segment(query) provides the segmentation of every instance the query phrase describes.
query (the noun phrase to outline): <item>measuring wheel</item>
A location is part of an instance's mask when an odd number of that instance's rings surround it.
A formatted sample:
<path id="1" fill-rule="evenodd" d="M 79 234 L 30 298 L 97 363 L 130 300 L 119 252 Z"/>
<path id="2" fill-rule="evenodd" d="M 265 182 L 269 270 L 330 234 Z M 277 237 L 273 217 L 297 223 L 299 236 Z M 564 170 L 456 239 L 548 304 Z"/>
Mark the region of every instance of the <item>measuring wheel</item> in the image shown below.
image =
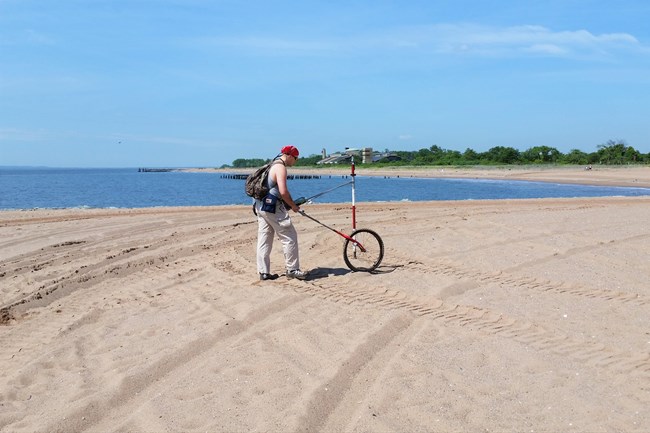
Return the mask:
<path id="1" fill-rule="evenodd" d="M 377 233 L 369 229 L 360 229 L 353 232 L 350 236 L 345 239 L 343 251 L 344 260 L 347 266 L 353 271 L 373 272 L 379 266 L 383 258 L 384 250 L 384 245 L 382 240 Z"/>

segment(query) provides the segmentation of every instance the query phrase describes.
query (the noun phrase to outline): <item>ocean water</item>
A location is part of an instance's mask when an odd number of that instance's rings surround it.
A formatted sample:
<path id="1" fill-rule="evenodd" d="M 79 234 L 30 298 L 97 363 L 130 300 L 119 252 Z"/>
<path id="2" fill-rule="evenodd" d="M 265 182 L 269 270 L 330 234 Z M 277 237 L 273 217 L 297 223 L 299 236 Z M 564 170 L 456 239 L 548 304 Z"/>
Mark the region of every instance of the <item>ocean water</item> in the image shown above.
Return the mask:
<path id="1" fill-rule="evenodd" d="M 130 208 L 174 206 L 242 205 L 251 203 L 251 199 L 244 194 L 244 180 L 224 178 L 218 173 L 162 172 L 139 172 L 134 168 L 114 169 L 0 168 L 0 209 L 71 208 Z M 559 197 L 650 196 L 650 188 L 636 188 L 572 185 L 537 182 L 465 179 L 433 179 L 356 176 L 355 181 L 356 202 L 503 199 Z M 324 191 L 333 190 L 313 201 L 324 203 L 351 203 L 351 177 L 325 175 L 318 179 L 289 179 L 289 187 L 294 197 L 309 197 Z"/>

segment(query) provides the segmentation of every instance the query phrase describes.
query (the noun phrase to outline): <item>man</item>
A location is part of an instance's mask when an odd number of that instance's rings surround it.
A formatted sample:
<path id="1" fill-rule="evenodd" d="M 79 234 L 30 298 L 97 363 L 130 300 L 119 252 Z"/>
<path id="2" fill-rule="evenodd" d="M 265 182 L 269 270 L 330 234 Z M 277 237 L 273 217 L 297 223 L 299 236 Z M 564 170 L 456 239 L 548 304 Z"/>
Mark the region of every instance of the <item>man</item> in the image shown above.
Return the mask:
<path id="1" fill-rule="evenodd" d="M 302 280 L 307 279 L 307 273 L 301 271 L 299 264 L 299 253 L 297 239 L 297 233 L 293 225 L 287 210 L 290 209 L 294 212 L 299 212 L 300 208 L 293 200 L 287 186 L 287 168 L 295 164 L 299 156 L 299 150 L 293 146 L 286 146 L 281 149 L 281 153 L 273 162 L 268 175 L 269 194 L 262 200 L 255 200 L 255 207 L 258 219 L 257 265 L 261 280 L 275 280 L 279 275 L 270 273 L 270 257 L 274 237 L 276 233 L 283 247 L 287 277 Z"/>

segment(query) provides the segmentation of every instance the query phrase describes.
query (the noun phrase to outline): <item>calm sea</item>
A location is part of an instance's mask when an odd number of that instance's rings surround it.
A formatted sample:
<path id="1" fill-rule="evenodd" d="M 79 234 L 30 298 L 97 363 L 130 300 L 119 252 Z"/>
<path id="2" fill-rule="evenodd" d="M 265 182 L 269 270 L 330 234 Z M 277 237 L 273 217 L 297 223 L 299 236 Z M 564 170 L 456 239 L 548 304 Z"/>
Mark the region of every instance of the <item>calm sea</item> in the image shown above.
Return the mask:
<path id="1" fill-rule="evenodd" d="M 169 206 L 198 206 L 250 204 L 252 200 L 243 193 L 244 181 L 225 178 L 219 173 L 155 172 L 142 173 L 135 169 L 64 169 L 42 168 L 0 168 L 0 209 L 71 208 L 131 208 Z M 650 189 L 594 186 L 570 185 L 536 182 L 466 179 L 447 179 L 391 178 L 356 176 L 356 202 L 501 199 L 522 198 L 621 196 L 650 196 Z M 325 175 L 318 179 L 293 179 L 289 181 L 289 187 L 294 197 L 303 196 L 308 197 L 331 189 L 350 181 L 350 177 Z M 323 203 L 351 203 L 351 185 L 344 185 L 314 200 Z"/>

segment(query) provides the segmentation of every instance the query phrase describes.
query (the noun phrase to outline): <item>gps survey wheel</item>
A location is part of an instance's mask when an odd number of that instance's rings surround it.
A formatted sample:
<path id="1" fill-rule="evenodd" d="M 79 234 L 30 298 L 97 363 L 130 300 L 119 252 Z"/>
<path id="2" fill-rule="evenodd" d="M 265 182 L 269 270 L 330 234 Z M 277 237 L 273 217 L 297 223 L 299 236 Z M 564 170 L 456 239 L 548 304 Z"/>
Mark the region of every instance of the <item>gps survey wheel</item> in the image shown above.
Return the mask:
<path id="1" fill-rule="evenodd" d="M 345 239 L 343 251 L 344 260 L 347 266 L 353 271 L 359 271 L 372 272 L 379 266 L 383 258 L 384 250 L 384 245 L 382 240 L 377 233 L 369 229 L 360 229 L 353 232 L 350 236 Z"/>

